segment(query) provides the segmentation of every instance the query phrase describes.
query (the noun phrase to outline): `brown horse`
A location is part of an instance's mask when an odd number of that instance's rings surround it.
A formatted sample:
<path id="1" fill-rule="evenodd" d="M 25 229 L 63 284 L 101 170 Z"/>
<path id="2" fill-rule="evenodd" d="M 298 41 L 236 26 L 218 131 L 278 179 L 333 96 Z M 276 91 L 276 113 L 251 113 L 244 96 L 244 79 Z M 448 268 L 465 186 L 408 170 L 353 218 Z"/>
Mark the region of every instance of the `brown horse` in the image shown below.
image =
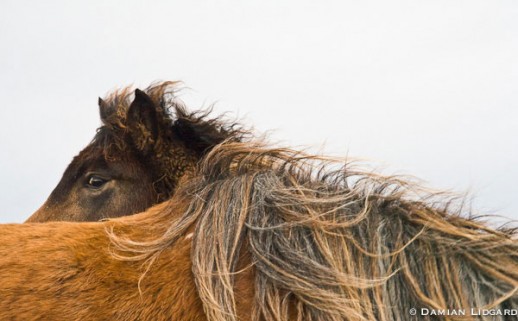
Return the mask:
<path id="1" fill-rule="evenodd" d="M 166 82 L 153 85 L 144 91 L 136 90 L 134 96 L 129 87 L 115 92 L 104 99 L 99 99 L 100 116 L 103 124 L 90 144 L 75 157 L 64 173 L 62 178 L 43 206 L 29 218 L 26 222 L 67 221 L 95 221 L 106 218 L 128 215 L 143 211 L 153 205 L 170 198 L 182 177 L 193 170 L 197 161 L 211 148 L 228 138 L 239 139 L 239 131 L 235 125 L 224 125 L 217 119 L 208 120 L 203 113 L 187 113 L 182 104 L 174 95 L 175 82 Z"/>
<path id="2" fill-rule="evenodd" d="M 0 320 L 320 320 L 511 320 L 518 309 L 518 242 L 516 229 L 502 227 L 495 230 L 451 207 L 451 200 L 394 177 L 383 177 L 356 170 L 348 165 L 336 171 L 340 163 L 286 149 L 272 149 L 242 138 L 242 133 L 227 131 L 223 143 L 201 149 L 200 162 L 194 162 L 189 174 L 174 183 L 174 193 L 170 199 L 142 213 L 101 222 L 79 223 L 62 222 L 0 226 Z M 151 141 L 133 136 L 134 148 L 140 151 Z M 140 125 L 142 137 L 149 137 L 148 127 Z M 135 101 L 147 101 L 146 97 L 137 91 Z M 120 148 L 115 143 L 104 147 Z"/>

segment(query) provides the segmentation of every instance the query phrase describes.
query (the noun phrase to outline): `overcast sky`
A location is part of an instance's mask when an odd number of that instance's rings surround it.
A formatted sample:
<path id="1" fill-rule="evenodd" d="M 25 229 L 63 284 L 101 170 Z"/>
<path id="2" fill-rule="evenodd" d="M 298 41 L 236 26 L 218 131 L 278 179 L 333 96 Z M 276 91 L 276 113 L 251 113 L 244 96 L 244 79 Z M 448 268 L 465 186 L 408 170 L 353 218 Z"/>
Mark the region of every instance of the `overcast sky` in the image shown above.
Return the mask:
<path id="1" fill-rule="evenodd" d="M 188 89 L 182 96 L 192 110 L 216 102 L 216 114 L 227 110 L 261 133 L 271 129 L 270 138 L 290 146 L 320 148 L 329 154 L 358 157 L 387 174 L 409 174 L 421 178 L 431 187 L 469 193 L 477 212 L 498 214 L 518 220 L 518 1 L 512 1 L 294 1 L 17 1 L 2 1 L 0 8 L 0 222 L 22 222 L 41 205 L 59 180 L 67 164 L 90 141 L 99 125 L 97 98 L 118 87 L 132 84 L 142 88 L 156 80 L 183 80 Z"/>

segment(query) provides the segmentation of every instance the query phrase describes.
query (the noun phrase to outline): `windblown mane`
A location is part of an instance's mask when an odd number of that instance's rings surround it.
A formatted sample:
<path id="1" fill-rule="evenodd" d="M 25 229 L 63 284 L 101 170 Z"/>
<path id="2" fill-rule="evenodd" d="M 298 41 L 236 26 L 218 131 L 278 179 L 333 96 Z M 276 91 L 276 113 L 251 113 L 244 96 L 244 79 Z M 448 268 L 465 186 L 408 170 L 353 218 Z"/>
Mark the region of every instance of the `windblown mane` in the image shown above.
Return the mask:
<path id="1" fill-rule="evenodd" d="M 156 239 L 136 240 L 112 230 L 108 232 L 115 246 L 115 255 L 125 260 L 146 260 L 150 264 L 166 249 L 194 227 L 191 261 L 198 292 L 209 320 L 238 320 L 236 302 L 236 280 L 242 273 L 253 272 L 252 320 L 409 320 L 409 309 L 514 308 L 518 307 L 518 243 L 516 230 L 511 228 L 492 229 L 473 218 L 460 216 L 460 211 L 452 212 L 447 205 L 429 201 L 438 195 L 425 194 L 419 187 L 395 177 L 383 177 L 351 169 L 347 165 L 333 171 L 340 162 L 285 149 L 272 149 L 257 143 L 226 142 L 212 149 L 198 165 L 194 178 L 181 187 L 169 203 L 169 207 L 187 203 L 188 207 L 180 219 L 171 221 L 168 209 L 158 215 L 150 226 L 169 224 L 167 230 Z M 437 316 L 419 316 L 420 320 L 436 320 Z M 446 315 L 447 320 L 467 318 Z M 449 204 L 451 200 L 445 198 L 443 204 Z M 506 317 L 494 317 L 500 321 Z"/>

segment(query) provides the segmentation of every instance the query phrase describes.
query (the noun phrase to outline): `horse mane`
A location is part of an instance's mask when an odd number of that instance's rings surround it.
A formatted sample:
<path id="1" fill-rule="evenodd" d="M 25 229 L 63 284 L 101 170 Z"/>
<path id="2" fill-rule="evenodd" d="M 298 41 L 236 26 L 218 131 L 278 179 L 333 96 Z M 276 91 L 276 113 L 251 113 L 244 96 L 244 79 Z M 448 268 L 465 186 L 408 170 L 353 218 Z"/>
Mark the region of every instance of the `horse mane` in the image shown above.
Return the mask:
<path id="1" fill-rule="evenodd" d="M 193 178 L 181 185 L 168 204 L 147 223 L 151 226 L 167 226 L 157 238 L 133 239 L 131 235 L 107 229 L 114 247 L 114 256 L 124 260 L 143 260 L 149 269 L 160 254 L 194 228 L 191 261 L 198 292 L 209 320 L 238 320 L 236 302 L 236 281 L 242 273 L 253 271 L 253 299 L 251 320 L 407 320 L 409 308 L 454 309 L 513 307 L 518 306 L 518 250 L 517 229 L 508 227 L 490 228 L 473 217 L 465 217 L 460 209 L 452 210 L 452 198 L 445 194 L 431 192 L 399 177 L 378 175 L 356 169 L 340 160 L 306 154 L 289 149 L 271 148 L 256 142 L 223 142 L 208 152 L 198 164 Z M 180 218 L 171 218 L 171 210 L 177 204 L 188 204 Z M 127 221 L 129 225 L 140 222 Z"/>

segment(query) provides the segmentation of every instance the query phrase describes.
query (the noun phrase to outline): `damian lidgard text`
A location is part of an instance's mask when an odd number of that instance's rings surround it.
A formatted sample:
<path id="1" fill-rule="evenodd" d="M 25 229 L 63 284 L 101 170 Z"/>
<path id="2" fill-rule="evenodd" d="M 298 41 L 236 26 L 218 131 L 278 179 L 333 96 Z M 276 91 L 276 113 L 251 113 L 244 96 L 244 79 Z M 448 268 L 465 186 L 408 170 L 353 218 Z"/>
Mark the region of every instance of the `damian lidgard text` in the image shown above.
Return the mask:
<path id="1" fill-rule="evenodd" d="M 469 309 L 435 309 L 421 308 L 419 313 L 423 316 L 429 315 L 446 316 L 463 316 L 467 315 L 474 316 L 496 316 L 500 315 L 507 316 L 518 316 L 518 309 L 477 309 L 473 308 Z"/>

